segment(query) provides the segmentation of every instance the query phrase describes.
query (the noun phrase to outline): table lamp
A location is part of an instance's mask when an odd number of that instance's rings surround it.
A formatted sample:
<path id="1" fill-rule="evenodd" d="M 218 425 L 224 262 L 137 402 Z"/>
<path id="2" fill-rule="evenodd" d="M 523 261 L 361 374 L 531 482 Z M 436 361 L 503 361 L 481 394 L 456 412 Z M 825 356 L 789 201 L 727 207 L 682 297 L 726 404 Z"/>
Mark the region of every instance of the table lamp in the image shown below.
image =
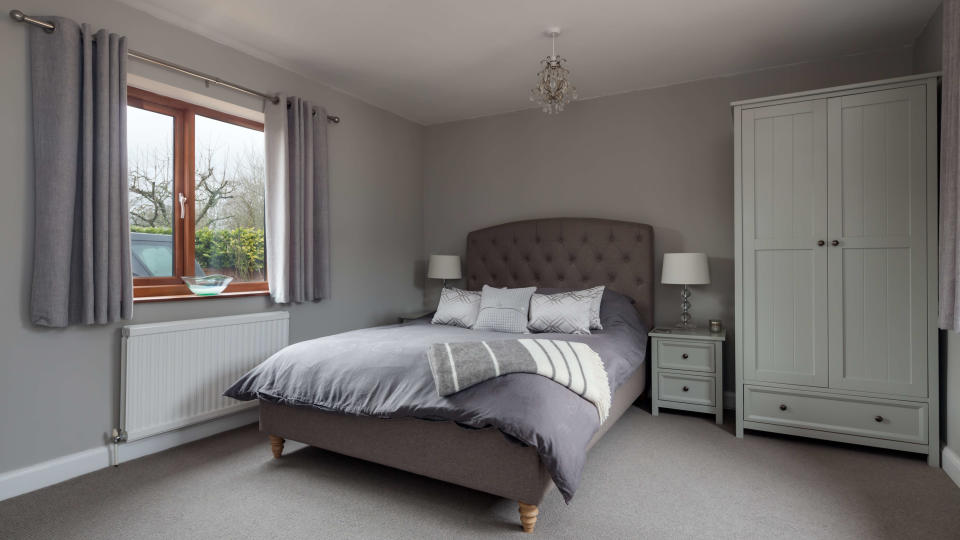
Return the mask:
<path id="1" fill-rule="evenodd" d="M 696 327 L 690 323 L 691 317 L 689 311 L 691 306 L 689 285 L 704 285 L 710 283 L 708 260 L 705 253 L 665 253 L 663 259 L 661 283 L 666 284 L 677 284 L 682 285 L 681 296 L 682 300 L 681 307 L 682 308 L 680 321 L 675 327 L 689 330 Z"/>
<path id="2" fill-rule="evenodd" d="M 435 254 L 430 256 L 428 267 L 428 278 L 439 279 L 443 280 L 443 287 L 445 288 L 447 279 L 459 279 L 463 276 L 461 274 L 460 257 L 457 255 L 439 255 Z"/>

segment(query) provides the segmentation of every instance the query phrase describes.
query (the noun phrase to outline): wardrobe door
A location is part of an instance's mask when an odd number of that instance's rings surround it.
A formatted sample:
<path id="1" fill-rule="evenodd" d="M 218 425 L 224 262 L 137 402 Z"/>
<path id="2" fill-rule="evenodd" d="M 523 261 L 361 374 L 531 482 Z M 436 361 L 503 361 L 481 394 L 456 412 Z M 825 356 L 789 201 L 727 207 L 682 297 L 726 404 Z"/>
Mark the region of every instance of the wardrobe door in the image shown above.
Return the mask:
<path id="1" fill-rule="evenodd" d="M 925 86 L 916 86 L 837 97 L 829 99 L 829 164 L 830 376 L 830 387 L 903 395 L 926 396 L 927 381 L 926 218 Z"/>
<path id="2" fill-rule="evenodd" d="M 827 246 L 818 244 L 827 240 L 827 109 L 825 99 L 743 110 L 741 120 L 741 158 L 743 237 L 743 307 L 744 319 L 743 374 L 746 381 L 764 381 L 819 386 L 827 385 Z"/>

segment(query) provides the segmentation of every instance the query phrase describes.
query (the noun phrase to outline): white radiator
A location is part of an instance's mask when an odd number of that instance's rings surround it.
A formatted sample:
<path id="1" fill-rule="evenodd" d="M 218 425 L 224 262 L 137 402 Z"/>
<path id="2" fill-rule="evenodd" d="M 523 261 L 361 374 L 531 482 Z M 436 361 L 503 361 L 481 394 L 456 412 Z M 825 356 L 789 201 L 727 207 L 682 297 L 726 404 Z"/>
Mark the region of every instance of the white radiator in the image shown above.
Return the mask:
<path id="1" fill-rule="evenodd" d="M 288 344 L 288 313 L 280 311 L 211 318 L 126 326 L 122 329 L 120 428 L 119 436 L 128 441 L 133 441 L 256 406 L 256 402 L 242 402 L 222 396 L 223 391 L 245 372 Z"/>

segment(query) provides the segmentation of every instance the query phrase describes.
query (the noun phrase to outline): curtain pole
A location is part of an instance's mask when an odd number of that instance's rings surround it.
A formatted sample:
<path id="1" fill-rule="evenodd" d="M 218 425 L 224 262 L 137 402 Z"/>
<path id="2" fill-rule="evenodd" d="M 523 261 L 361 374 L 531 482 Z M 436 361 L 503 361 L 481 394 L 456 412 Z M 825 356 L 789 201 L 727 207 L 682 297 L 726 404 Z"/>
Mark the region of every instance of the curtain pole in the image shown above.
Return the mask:
<path id="1" fill-rule="evenodd" d="M 275 104 L 279 103 L 279 96 L 267 94 L 237 84 L 226 81 L 208 74 L 166 61 L 156 57 L 132 49 L 127 51 L 129 57 L 139 61 L 156 65 L 160 67 L 202 80 L 208 83 L 224 87 L 242 93 L 265 99 Z M 9 12 L 10 17 L 15 21 L 34 25 L 42 28 L 47 32 L 55 32 L 56 26 L 52 23 L 27 16 L 22 11 L 14 9 Z M 327 115 L 327 120 L 332 123 L 339 124 L 341 120 L 339 116 L 333 115 Z"/>

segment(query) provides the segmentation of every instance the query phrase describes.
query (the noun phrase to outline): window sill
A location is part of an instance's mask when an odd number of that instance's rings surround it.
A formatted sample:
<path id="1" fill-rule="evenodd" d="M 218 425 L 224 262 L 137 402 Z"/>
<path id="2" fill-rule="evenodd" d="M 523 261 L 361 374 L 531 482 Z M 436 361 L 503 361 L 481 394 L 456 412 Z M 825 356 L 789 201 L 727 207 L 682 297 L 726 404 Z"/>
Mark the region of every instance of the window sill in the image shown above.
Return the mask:
<path id="1" fill-rule="evenodd" d="M 132 300 L 135 304 L 144 303 L 193 300 L 200 300 L 224 298 L 249 297 L 254 296 L 268 296 L 270 291 L 237 291 L 235 292 L 223 292 L 218 295 L 200 296 L 192 294 L 184 294 L 161 296 L 152 296 L 136 297 Z"/>

